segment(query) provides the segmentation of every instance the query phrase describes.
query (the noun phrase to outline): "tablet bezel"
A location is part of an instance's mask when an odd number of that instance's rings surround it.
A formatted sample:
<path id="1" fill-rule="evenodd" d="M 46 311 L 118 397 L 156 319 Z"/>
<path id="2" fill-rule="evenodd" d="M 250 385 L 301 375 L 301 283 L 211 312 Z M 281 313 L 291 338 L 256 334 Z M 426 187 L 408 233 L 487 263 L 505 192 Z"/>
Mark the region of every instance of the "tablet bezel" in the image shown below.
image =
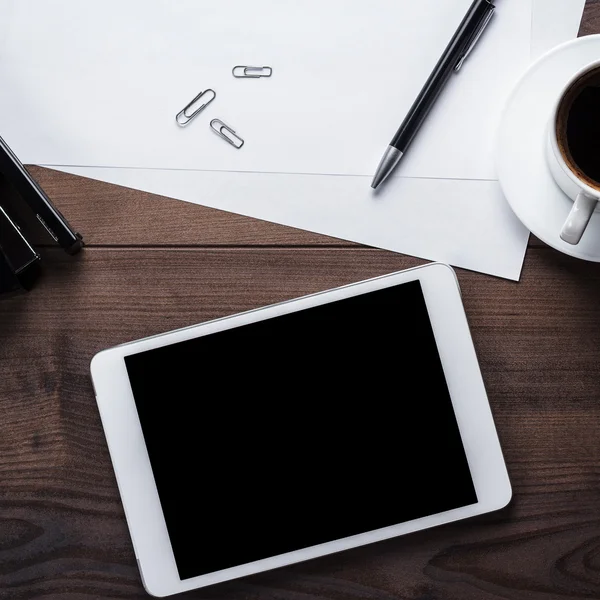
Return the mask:
<path id="1" fill-rule="evenodd" d="M 91 374 L 98 406 L 142 581 L 147 592 L 155 596 L 167 596 L 272 569 L 501 509 L 508 504 L 512 496 L 512 490 L 463 305 L 455 272 L 450 266 L 440 263 L 430 264 L 322 292 L 121 345 L 98 353 L 91 361 Z M 124 361 L 126 356 L 353 296 L 416 280 L 420 281 L 478 499 L 476 504 L 365 533 L 184 580 L 179 577 Z"/>

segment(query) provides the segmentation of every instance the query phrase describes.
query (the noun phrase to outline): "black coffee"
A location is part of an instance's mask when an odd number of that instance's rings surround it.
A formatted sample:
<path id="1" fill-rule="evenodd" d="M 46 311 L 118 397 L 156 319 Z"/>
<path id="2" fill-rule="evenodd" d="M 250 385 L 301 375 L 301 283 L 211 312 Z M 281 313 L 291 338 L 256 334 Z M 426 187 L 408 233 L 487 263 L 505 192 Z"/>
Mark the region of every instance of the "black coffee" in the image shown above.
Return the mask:
<path id="1" fill-rule="evenodd" d="M 587 183 L 593 187 L 600 189 L 600 68 L 585 75 L 568 90 L 558 111 L 557 126 L 557 136 L 560 150 L 569 168 Z"/>

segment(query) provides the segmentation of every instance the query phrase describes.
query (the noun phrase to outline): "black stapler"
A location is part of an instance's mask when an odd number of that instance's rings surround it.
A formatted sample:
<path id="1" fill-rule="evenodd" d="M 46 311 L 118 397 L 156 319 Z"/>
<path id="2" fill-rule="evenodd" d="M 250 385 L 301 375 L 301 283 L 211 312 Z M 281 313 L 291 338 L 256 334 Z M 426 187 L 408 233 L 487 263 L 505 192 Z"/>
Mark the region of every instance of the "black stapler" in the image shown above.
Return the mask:
<path id="1" fill-rule="evenodd" d="M 0 138 L 0 174 L 16 192 L 18 199 L 28 206 L 34 216 L 57 244 L 63 247 L 68 254 L 76 254 L 83 246 L 82 236 L 74 230 L 1 137 Z M 0 293 L 7 293 L 30 290 L 39 274 L 41 259 L 39 254 L 27 238 L 13 216 L 2 205 L 2 198 L 0 195 Z"/>

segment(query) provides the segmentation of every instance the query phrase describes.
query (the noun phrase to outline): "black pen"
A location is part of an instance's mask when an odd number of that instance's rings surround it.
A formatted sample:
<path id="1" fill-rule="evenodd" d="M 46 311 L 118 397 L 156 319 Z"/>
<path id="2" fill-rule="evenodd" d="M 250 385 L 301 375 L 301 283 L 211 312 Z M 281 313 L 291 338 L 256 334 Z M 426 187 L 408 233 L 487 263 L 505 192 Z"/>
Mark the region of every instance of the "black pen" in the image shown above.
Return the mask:
<path id="1" fill-rule="evenodd" d="M 55 241 L 64 248 L 67 253 L 75 255 L 83 246 L 82 236 L 73 229 L 65 218 L 55 206 L 2 138 L 0 136 L 0 171 L 13 186 L 20 196 L 34 213 L 37 219 Z"/>
<path id="2" fill-rule="evenodd" d="M 371 187 L 375 189 L 387 178 L 402 158 L 437 98 L 453 72 L 458 72 L 482 34 L 494 14 L 495 7 L 490 0 L 475 0 L 417 98 L 386 151 L 374 176 Z"/>

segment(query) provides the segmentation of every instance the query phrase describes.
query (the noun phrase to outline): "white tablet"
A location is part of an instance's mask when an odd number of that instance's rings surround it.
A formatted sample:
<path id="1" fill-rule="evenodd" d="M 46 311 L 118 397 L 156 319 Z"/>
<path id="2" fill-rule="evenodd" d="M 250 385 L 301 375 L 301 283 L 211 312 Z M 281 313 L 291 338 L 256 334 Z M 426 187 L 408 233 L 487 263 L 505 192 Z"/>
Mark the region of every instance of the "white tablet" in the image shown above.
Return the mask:
<path id="1" fill-rule="evenodd" d="M 165 596 L 322 556 L 499 509 L 510 501 L 511 489 L 454 271 L 446 265 L 435 263 L 122 345 L 99 353 L 92 359 L 91 372 L 102 421 L 143 582 L 150 595 Z"/>

